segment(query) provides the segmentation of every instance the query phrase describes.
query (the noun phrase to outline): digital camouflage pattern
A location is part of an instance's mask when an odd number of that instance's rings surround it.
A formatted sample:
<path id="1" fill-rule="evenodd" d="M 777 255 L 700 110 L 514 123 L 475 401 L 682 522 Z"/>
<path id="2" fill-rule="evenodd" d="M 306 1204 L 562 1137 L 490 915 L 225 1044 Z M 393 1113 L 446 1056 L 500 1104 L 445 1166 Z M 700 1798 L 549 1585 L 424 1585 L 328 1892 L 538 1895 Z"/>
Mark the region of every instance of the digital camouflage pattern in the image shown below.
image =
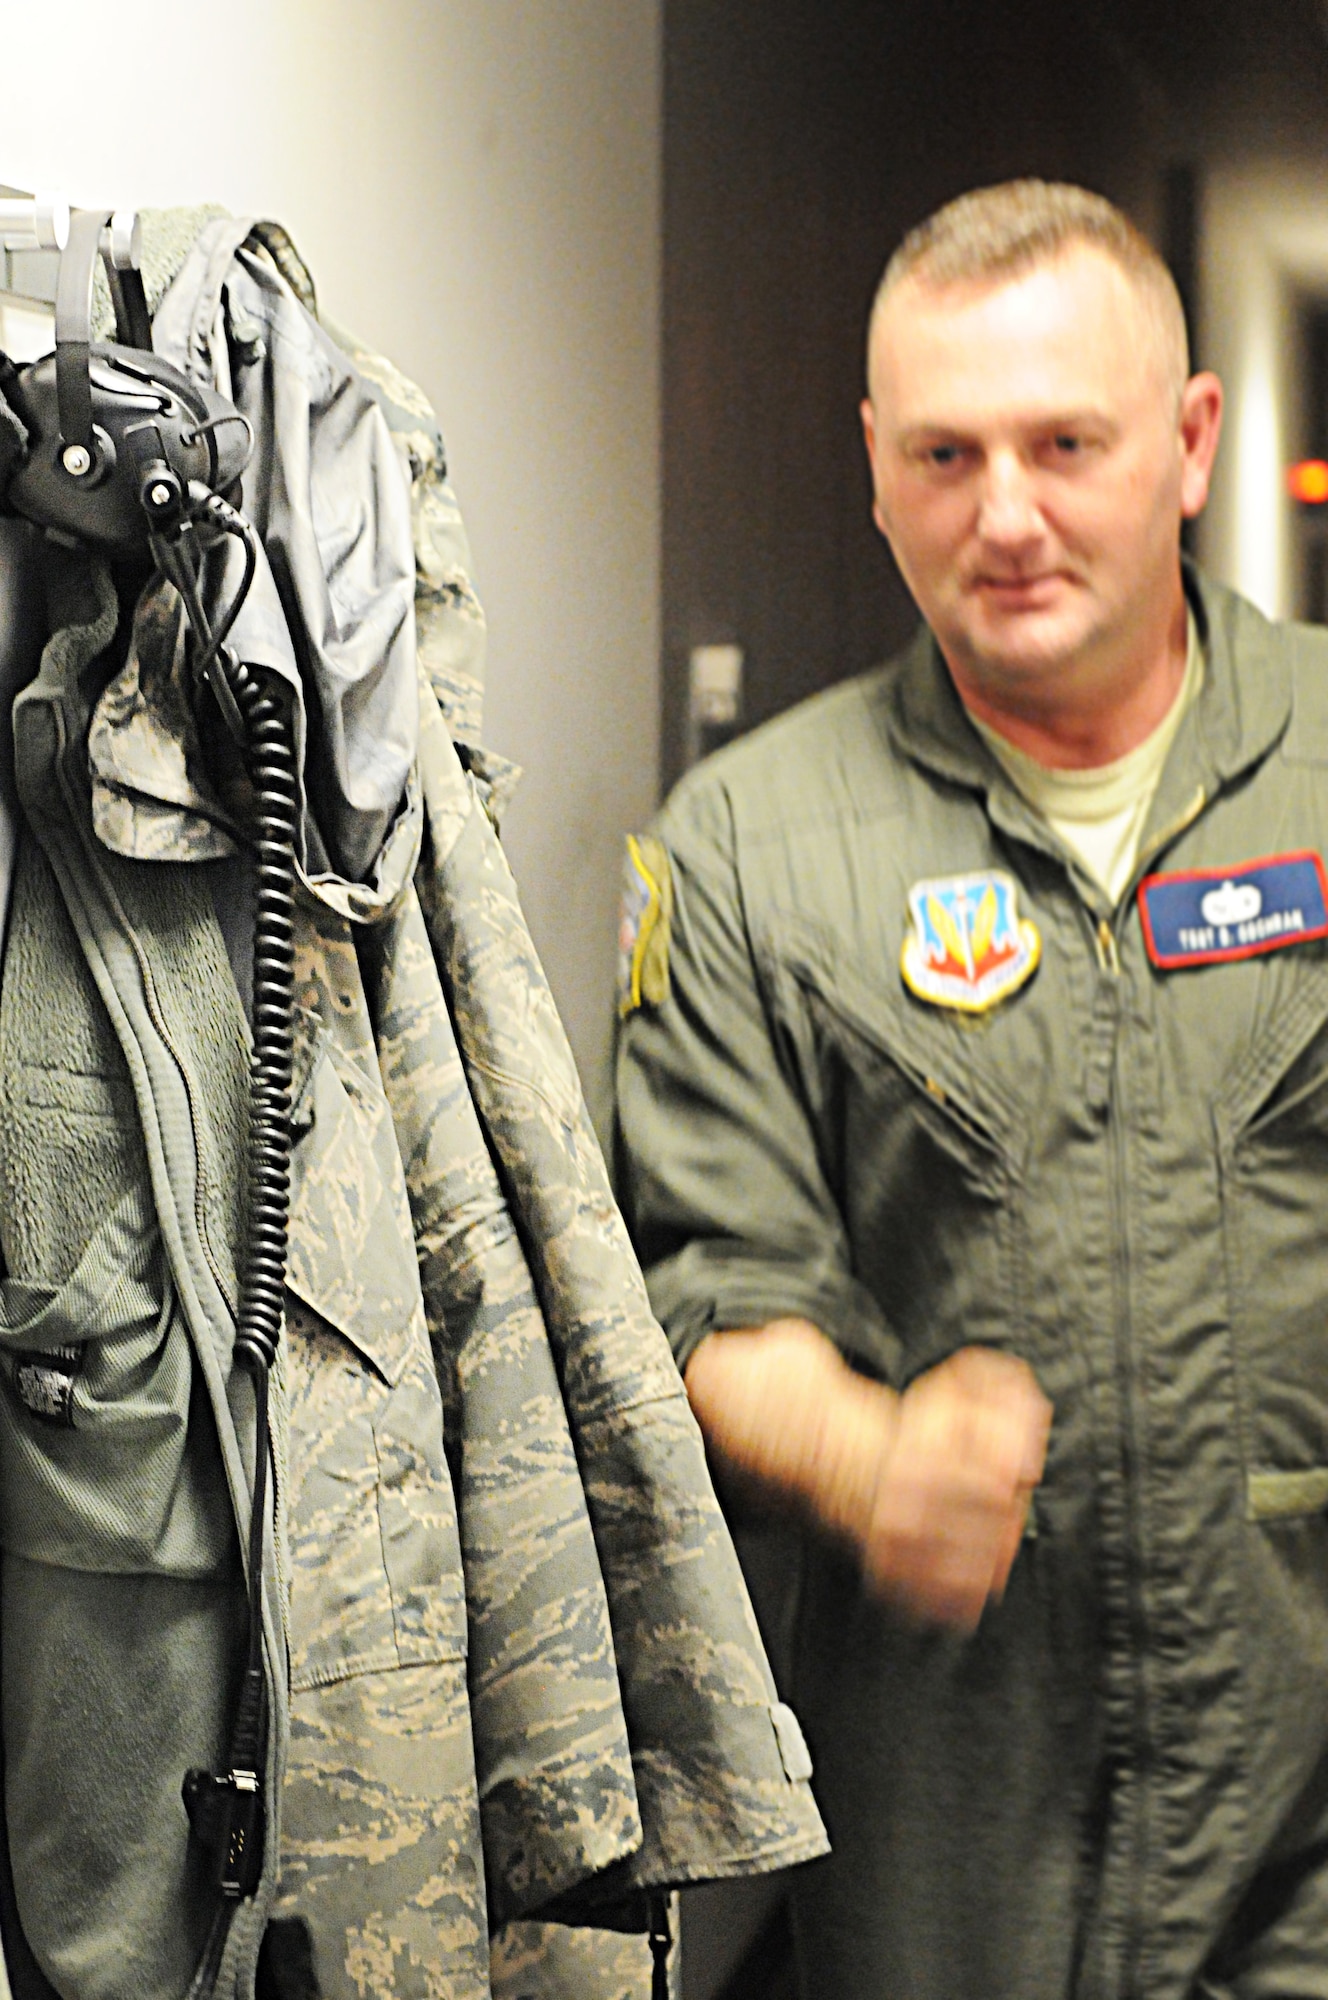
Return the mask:
<path id="1" fill-rule="evenodd" d="M 444 1454 L 441 1398 L 426 1330 L 405 1189 L 348 924 L 312 904 L 299 913 L 295 987 L 302 1031 L 296 1102 L 286 1320 L 291 1719 L 276 1916 L 300 1916 L 311 1926 L 322 1994 L 331 2000 L 378 1992 L 409 1996 L 485 1993 L 487 1929 L 466 1682 L 466 1616 L 452 1487 Z"/>
<path id="2" fill-rule="evenodd" d="M 327 2000 L 559 2000 L 647 2000 L 650 1958 L 645 1938 L 595 1924 L 640 1922 L 643 1888 L 780 1866 L 824 1851 L 795 1720 L 778 1703 L 689 1409 L 613 1203 L 570 1054 L 493 829 L 510 770 L 479 747 L 483 627 L 433 414 L 412 384 L 354 343 L 365 387 L 355 436 L 386 420 L 409 478 L 419 627 L 413 769 L 366 880 L 340 878 L 308 826 L 297 939 L 297 1052 L 287 1328 L 272 1394 L 276 1496 L 264 1625 L 272 1707 L 269 1846 L 259 1899 L 235 1917 L 218 1992 L 250 2000 L 259 1938 L 269 1912 L 308 1944 Z M 201 862 L 243 825 L 242 796 L 219 783 L 191 718 L 171 594 L 154 587 L 140 600 L 125 665 L 109 677 L 96 666 L 121 614 L 100 566 L 50 550 L 55 637 L 19 717 L 26 804 L 93 979 L 86 1006 L 104 1008 L 128 1068 L 165 1260 L 190 1338 L 240 1541 L 246 1532 L 253 1449 L 249 1391 L 229 1360 L 242 1206 L 246 1022 Z M 247 329 L 235 317 L 260 266 L 264 311 L 301 314 L 264 241 L 237 258 L 247 225 L 209 222 L 166 300 L 188 365 L 218 374 Z M 246 478 L 246 505 L 263 517 L 263 452 Z M 364 532 L 400 532 L 386 501 Z"/>
<path id="3" fill-rule="evenodd" d="M 178 593 L 162 580 L 156 579 L 145 588 L 134 610 L 132 634 L 124 667 L 109 682 L 94 711 L 87 736 L 93 824 L 99 842 L 117 852 L 144 861 L 185 858 L 209 860 L 238 854 L 242 844 L 237 816 L 224 805 L 204 754 L 190 693 L 185 653 L 186 620 Z"/>
<path id="4" fill-rule="evenodd" d="M 413 896 L 383 937 L 370 942 L 381 963 L 375 983 L 383 1072 L 405 1160 L 429 1320 L 449 1405 L 448 1431 L 457 1478 L 470 1631 L 470 1678 L 491 1903 L 497 1916 L 531 1908 L 632 1851 L 642 1839 L 628 1741 L 619 1698 L 606 1599 L 561 1393 L 531 1278 L 467 1084 L 418 903 Z M 532 1732 L 532 1681 L 539 1729 Z"/>
<path id="5" fill-rule="evenodd" d="M 426 810 L 425 853 L 417 880 L 429 937 L 456 1027 L 472 1096 L 504 1178 L 512 1215 L 528 1256 L 573 1433 L 610 1614 L 645 1840 L 623 1871 L 627 1883 L 679 1883 L 748 1870 L 747 1856 L 759 1850 L 776 1867 L 819 1853 L 823 1837 L 803 1779 L 787 1771 L 783 1755 L 797 1726 L 778 1703 L 737 1561 L 707 1476 L 701 1440 L 664 1336 L 652 1317 L 579 1088 L 574 1062 L 520 911 L 510 873 L 488 817 L 472 808 L 445 853 L 435 843 L 455 827 L 457 768 L 444 732 L 429 723 L 426 702 L 419 749 Z"/>
<path id="6" fill-rule="evenodd" d="M 341 1333 L 297 1300 L 286 1318 L 291 1458 L 287 1492 L 291 1545 L 290 1740 L 283 1795 L 280 1877 L 272 1913 L 303 1918 L 312 1932 L 322 1994 L 329 2000 L 354 2000 L 359 1994 L 483 1996 L 487 1986 L 487 1932 L 466 1682 L 464 1621 L 451 1490 L 441 1452 L 437 1386 L 419 1313 L 411 1315 L 411 1358 L 391 1387 Z"/>
<path id="7" fill-rule="evenodd" d="M 644 1935 L 558 1925 L 518 1922 L 508 1925 L 495 1940 L 491 1964 L 492 2000 L 628 2000 L 651 2000 L 653 1964 L 649 1942 Z M 681 1952 L 675 1948 L 669 1957 L 669 2000 L 681 2000 Z M 671 1931 L 677 1937 L 676 1896 Z"/>

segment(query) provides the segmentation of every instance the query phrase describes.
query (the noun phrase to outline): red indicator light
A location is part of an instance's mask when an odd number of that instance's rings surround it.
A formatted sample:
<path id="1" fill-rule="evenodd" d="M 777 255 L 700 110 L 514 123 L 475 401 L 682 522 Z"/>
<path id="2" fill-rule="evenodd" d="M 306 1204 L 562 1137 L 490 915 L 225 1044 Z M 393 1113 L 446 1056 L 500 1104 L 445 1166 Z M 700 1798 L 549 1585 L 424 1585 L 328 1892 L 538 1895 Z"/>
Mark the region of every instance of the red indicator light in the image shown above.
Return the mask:
<path id="1" fill-rule="evenodd" d="M 1328 503 L 1328 462 L 1320 459 L 1308 459 L 1296 463 L 1288 469 L 1287 478 L 1288 488 L 1293 498 L 1306 504 L 1317 505 Z"/>

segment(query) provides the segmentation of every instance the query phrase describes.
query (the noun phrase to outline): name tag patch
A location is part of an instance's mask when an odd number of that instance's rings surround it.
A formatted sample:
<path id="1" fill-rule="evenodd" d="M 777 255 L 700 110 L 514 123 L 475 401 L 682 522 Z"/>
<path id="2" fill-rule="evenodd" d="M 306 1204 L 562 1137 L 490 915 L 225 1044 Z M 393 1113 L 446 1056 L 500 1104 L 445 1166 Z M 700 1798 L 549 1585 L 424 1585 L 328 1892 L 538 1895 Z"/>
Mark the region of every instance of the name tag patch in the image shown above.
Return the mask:
<path id="1" fill-rule="evenodd" d="M 1140 884 L 1138 896 L 1148 958 L 1160 969 L 1172 970 L 1245 958 L 1328 936 L 1328 882 L 1320 856 L 1312 851 L 1265 858 L 1231 867 L 1148 877 Z"/>
<path id="2" fill-rule="evenodd" d="M 1006 873 L 994 871 L 920 881 L 908 891 L 911 927 L 902 946 L 901 971 L 906 986 L 921 1000 L 966 1012 L 985 1012 L 1029 980 L 1039 961 L 1042 941 L 1033 922 L 1018 917 L 1016 883 Z"/>

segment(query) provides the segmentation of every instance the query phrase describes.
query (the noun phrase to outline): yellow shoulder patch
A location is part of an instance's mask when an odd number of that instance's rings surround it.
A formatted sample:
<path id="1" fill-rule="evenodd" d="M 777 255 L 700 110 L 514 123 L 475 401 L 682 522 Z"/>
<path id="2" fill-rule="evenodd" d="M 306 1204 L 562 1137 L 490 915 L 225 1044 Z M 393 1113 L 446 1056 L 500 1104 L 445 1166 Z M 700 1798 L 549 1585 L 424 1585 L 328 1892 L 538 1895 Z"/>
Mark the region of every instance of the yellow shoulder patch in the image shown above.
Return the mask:
<path id="1" fill-rule="evenodd" d="M 670 862 L 664 845 L 650 834 L 627 837 L 618 938 L 618 1013 L 625 1018 L 643 1004 L 660 1005 L 669 995 L 669 951 L 673 900 Z"/>

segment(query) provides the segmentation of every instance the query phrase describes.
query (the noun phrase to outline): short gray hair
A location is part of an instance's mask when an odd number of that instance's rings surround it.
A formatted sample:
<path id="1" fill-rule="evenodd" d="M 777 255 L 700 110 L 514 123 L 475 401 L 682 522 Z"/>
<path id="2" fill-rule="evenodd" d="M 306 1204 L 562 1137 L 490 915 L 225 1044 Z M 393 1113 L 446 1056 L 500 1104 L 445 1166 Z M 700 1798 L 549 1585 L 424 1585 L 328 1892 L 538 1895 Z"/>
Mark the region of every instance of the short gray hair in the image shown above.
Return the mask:
<path id="1" fill-rule="evenodd" d="M 908 233 L 890 258 L 875 294 L 868 331 L 868 370 L 878 327 L 888 300 L 909 279 L 931 288 L 1016 277 L 1051 262 L 1070 249 L 1084 244 L 1106 253 L 1133 283 L 1153 318 L 1168 380 L 1178 398 L 1190 371 L 1184 311 L 1172 274 L 1155 248 L 1127 217 L 1104 197 L 1071 184 L 1019 179 L 971 191 L 948 203 Z"/>

